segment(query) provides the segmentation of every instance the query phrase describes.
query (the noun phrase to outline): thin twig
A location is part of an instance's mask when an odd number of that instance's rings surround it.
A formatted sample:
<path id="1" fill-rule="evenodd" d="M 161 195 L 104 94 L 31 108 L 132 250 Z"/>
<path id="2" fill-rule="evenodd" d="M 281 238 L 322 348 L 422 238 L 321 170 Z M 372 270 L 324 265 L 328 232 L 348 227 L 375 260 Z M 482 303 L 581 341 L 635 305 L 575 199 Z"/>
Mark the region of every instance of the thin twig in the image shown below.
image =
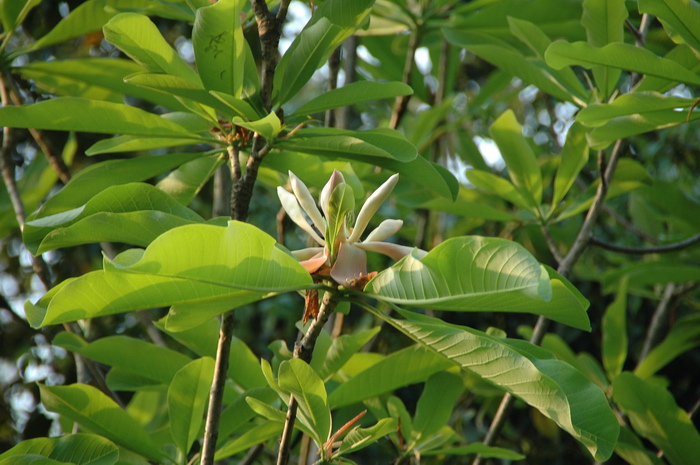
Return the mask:
<path id="1" fill-rule="evenodd" d="M 545 224 L 541 226 L 541 230 L 546 243 L 549 249 L 557 264 L 559 264 L 563 261 L 564 257 L 560 254 L 556 244 L 553 239 L 550 231 L 548 225 Z"/>
<path id="2" fill-rule="evenodd" d="M 557 272 L 563 276 L 568 276 L 583 252 L 589 244 L 591 240 L 592 229 L 600 213 L 621 154 L 622 141 L 618 140 L 614 145 L 591 206 L 588 211 L 581 228 L 572 246 L 557 268 Z M 504 425 L 515 398 L 510 393 L 506 393 L 503 398 L 495 415 L 483 443 L 490 446 L 494 443 Z M 539 316 L 530 339 L 531 344 L 540 345 L 545 335 L 550 322 L 547 318 Z M 479 465 L 481 461 L 481 456 L 477 455 L 471 465 Z M 602 153 L 599 158 L 602 162 Z"/>
<path id="3" fill-rule="evenodd" d="M 700 234 L 698 234 L 678 242 L 656 246 L 640 247 L 622 246 L 604 241 L 595 237 L 591 237 L 590 241 L 592 245 L 600 247 L 607 250 L 628 254 L 637 254 L 668 253 L 685 249 L 697 244 L 700 243 Z"/>
<path id="4" fill-rule="evenodd" d="M 337 305 L 337 301 L 333 297 L 333 293 L 327 290 L 324 294 L 318 315 L 312 322 L 302 339 L 295 344 L 294 353 L 294 357 L 302 360 L 306 362 L 310 362 L 313 351 L 316 341 L 328 319 Z M 289 461 L 291 440 L 294 425 L 296 418 L 297 403 L 294 396 L 290 396 L 287 415 L 278 453 L 277 465 L 287 465 Z"/>
<path id="5" fill-rule="evenodd" d="M 408 48 L 404 66 L 402 81 L 409 86 L 411 82 L 411 76 L 415 62 L 415 53 L 420 43 L 420 34 L 418 29 L 415 29 L 410 36 Z M 410 95 L 397 97 L 396 99 L 390 122 L 390 127 L 394 129 L 398 128 L 400 121 L 407 109 L 410 98 Z"/>

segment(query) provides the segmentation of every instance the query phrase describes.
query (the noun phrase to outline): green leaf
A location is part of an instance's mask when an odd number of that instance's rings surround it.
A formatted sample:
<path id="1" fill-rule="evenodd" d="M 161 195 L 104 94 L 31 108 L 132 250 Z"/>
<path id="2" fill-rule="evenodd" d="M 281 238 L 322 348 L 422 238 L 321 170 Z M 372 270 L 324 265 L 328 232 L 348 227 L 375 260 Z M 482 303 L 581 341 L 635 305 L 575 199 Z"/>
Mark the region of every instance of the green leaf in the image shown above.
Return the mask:
<path id="1" fill-rule="evenodd" d="M 307 115 L 322 112 L 328 110 L 356 104 L 362 102 L 385 99 L 401 96 L 411 95 L 413 91 L 411 87 L 401 82 L 392 82 L 357 81 L 348 84 L 342 87 L 323 93 L 319 96 L 302 105 L 290 114 L 288 118 L 296 116 Z"/>
<path id="2" fill-rule="evenodd" d="M 210 317 L 239 305 L 259 300 L 272 294 L 305 288 L 312 283 L 310 275 L 289 255 L 278 248 L 273 238 L 251 225 L 233 221 L 226 227 L 203 225 L 187 225 L 166 232 L 151 243 L 146 250 L 131 249 L 117 256 L 113 261 L 105 263 L 105 270 L 88 273 L 76 279 L 64 281 L 60 286 L 55 287 L 34 305 L 28 304 L 26 308 L 33 325 L 40 326 L 141 309 L 174 305 L 199 304 L 203 313 L 211 306 L 215 308 Z M 223 301 L 228 307 L 222 308 L 215 305 Z"/>
<path id="3" fill-rule="evenodd" d="M 391 418 L 382 418 L 374 426 L 366 428 L 361 428 L 357 427 L 352 429 L 343 439 L 336 453 L 333 454 L 333 458 L 360 450 L 372 444 L 386 436 L 388 434 L 396 432 L 397 428 L 397 423 L 395 419 Z"/>
<path id="4" fill-rule="evenodd" d="M 124 103 L 124 95 L 129 95 L 164 106 L 173 110 L 185 110 L 184 106 L 173 96 L 160 92 L 126 83 L 123 79 L 133 74 L 146 72 L 144 67 L 132 61 L 118 58 L 102 58 L 92 57 L 44 62 L 31 62 L 16 70 L 26 79 L 34 80 L 39 87 L 50 93 L 118 103 Z"/>
<path id="5" fill-rule="evenodd" d="M 152 441 L 149 435 L 141 426 L 112 400 L 95 388 L 87 385 L 79 384 L 64 386 L 51 386 L 39 385 L 43 405 L 49 410 L 60 414 L 80 424 L 87 429 L 115 443 L 141 455 L 152 461 L 158 462 L 164 459 L 164 454 Z"/>
<path id="6" fill-rule="evenodd" d="M 209 90 L 219 91 L 240 98 L 243 87 L 245 52 L 245 46 L 240 14 L 242 2 L 238 0 L 222 0 L 212 5 L 197 9 L 195 22 L 192 34 L 193 44 L 197 68 L 205 87 Z"/>
<path id="7" fill-rule="evenodd" d="M 138 183 L 130 183 L 108 187 L 90 199 L 85 205 L 63 212 L 35 219 L 27 222 L 23 231 L 23 238 L 28 249 L 35 254 L 42 253 L 47 250 L 81 244 L 105 241 L 126 243 L 145 247 L 161 234 L 175 227 L 204 221 L 198 214 L 182 205 L 160 190 L 148 184 Z"/>
<path id="8" fill-rule="evenodd" d="M 506 460 L 522 460 L 526 458 L 525 456 L 516 452 L 506 449 L 498 447 L 487 446 L 477 441 L 466 446 L 433 450 L 421 452 L 421 456 L 450 455 L 457 455 L 461 456 L 473 454 L 478 454 L 483 458 L 498 458 Z"/>
<path id="9" fill-rule="evenodd" d="M 144 152 L 152 150 L 173 147 L 190 146 L 202 143 L 202 139 L 180 139 L 137 136 L 125 135 L 101 140 L 94 144 L 85 151 L 85 154 L 89 156 L 101 154 L 114 153 L 137 152 Z"/>
<path id="10" fill-rule="evenodd" d="M 609 104 L 593 104 L 581 110 L 576 117 L 577 122 L 589 127 L 601 127 L 618 118 L 634 115 L 638 119 L 644 121 L 663 110 L 675 110 L 683 108 L 691 108 L 696 100 L 665 96 L 656 92 L 637 92 L 620 96 Z M 684 111 L 679 113 L 688 118 L 688 113 Z"/>
<path id="11" fill-rule="evenodd" d="M 620 428 L 620 435 L 615 450 L 616 454 L 623 458 L 628 463 L 632 465 L 663 465 L 666 463 L 659 458 L 651 451 L 646 448 L 640 439 L 633 433 L 629 427 L 624 426 Z"/>
<path id="12" fill-rule="evenodd" d="M 453 412 L 456 401 L 464 390 L 464 384 L 461 376 L 447 372 L 437 372 L 426 381 L 424 389 L 417 403 L 415 418 L 413 422 L 413 430 L 418 433 L 416 441 L 425 440 L 439 431 L 441 427 L 447 424 Z"/>
<path id="13" fill-rule="evenodd" d="M 104 27 L 105 39 L 114 45 L 135 61 L 151 72 L 170 74 L 181 78 L 197 86 L 201 86 L 202 82 L 197 74 L 165 40 L 154 23 L 146 16 L 134 13 L 122 13 L 113 17 Z"/>
<path id="14" fill-rule="evenodd" d="M 41 3 L 41 0 L 2 0 L 0 3 L 0 19 L 5 33 L 12 31 L 22 24 L 29 13 L 36 6 Z"/>
<path id="15" fill-rule="evenodd" d="M 454 311 L 489 311 L 524 312 L 542 315 L 580 329 L 589 329 L 590 325 L 586 312 L 587 302 L 565 279 L 555 274 L 550 277 L 547 272 L 527 250 L 518 244 L 504 239 L 469 236 L 449 239 L 436 247 L 420 260 L 410 254 L 391 267 L 381 272 L 365 287 L 365 291 L 377 299 L 398 304 Z"/>
<path id="16" fill-rule="evenodd" d="M 176 373 L 191 361 L 190 357 L 172 350 L 137 339 L 124 336 L 109 336 L 94 341 L 79 349 L 78 353 L 90 359 L 150 380 L 152 385 L 168 386 Z"/>
<path id="17" fill-rule="evenodd" d="M 588 44 L 594 47 L 602 47 L 610 43 L 624 42 L 624 23 L 628 16 L 628 12 L 624 0 L 584 0 L 583 5 L 583 15 L 581 21 L 582 25 L 586 28 Z M 593 72 L 596 83 L 602 94 L 603 99 L 607 99 L 615 89 L 621 73 L 619 69 L 611 69 L 607 67 L 594 67 Z"/>
<path id="18" fill-rule="evenodd" d="M 600 48 L 596 48 L 584 42 L 569 43 L 561 40 L 552 43 L 545 55 L 547 63 L 555 69 L 560 69 L 566 66 L 578 65 L 589 69 L 596 66 L 605 66 L 690 84 L 700 85 L 700 76 L 674 61 L 659 57 L 649 50 L 622 43 L 612 43 Z"/>
<path id="19" fill-rule="evenodd" d="M 327 380 L 339 370 L 350 358 L 354 354 L 362 348 L 366 344 L 381 330 L 378 326 L 369 330 L 350 335 L 344 335 L 334 338 L 328 351 L 312 359 L 311 365 L 317 372 L 322 379 Z"/>
<path id="20" fill-rule="evenodd" d="M 292 359 L 281 363 L 279 370 L 278 384 L 280 388 L 289 392 L 294 395 L 301 411 L 306 418 L 314 434 L 314 439 L 318 445 L 322 445 L 330 437 L 331 427 L 331 416 L 325 387 L 323 381 L 307 363 L 299 359 Z"/>
<path id="21" fill-rule="evenodd" d="M 458 46 L 466 48 L 486 61 L 501 69 L 510 75 L 519 77 L 524 81 L 535 86 L 558 99 L 566 101 L 574 101 L 574 96 L 559 82 L 549 73 L 543 62 L 524 56 L 522 52 L 509 46 L 504 43 L 494 42 L 492 38 L 477 33 L 460 30 L 444 30 L 444 35 L 449 42 Z"/>
<path id="22" fill-rule="evenodd" d="M 215 363 L 213 358 L 204 357 L 191 362 L 176 373 L 168 389 L 168 412 L 170 420 L 170 431 L 174 442 L 180 450 L 183 456 L 187 456 L 194 441 L 198 438 L 213 377 Z"/>
<path id="23" fill-rule="evenodd" d="M 74 175 L 68 184 L 55 195 L 46 201 L 38 211 L 29 216 L 28 220 L 51 215 L 84 205 L 92 198 L 110 186 L 143 181 L 202 156 L 200 153 L 182 153 L 118 160 L 107 160 L 91 165 Z"/>
<path id="24" fill-rule="evenodd" d="M 275 112 L 272 112 L 263 118 L 256 121 L 247 122 L 239 117 L 234 117 L 233 122 L 235 125 L 243 127 L 259 134 L 268 140 L 272 140 L 278 135 L 281 130 L 281 123 L 278 116 Z"/>
<path id="25" fill-rule="evenodd" d="M 278 436 L 283 431 L 284 424 L 276 422 L 267 422 L 252 427 L 242 435 L 227 442 L 217 450 L 214 456 L 215 461 L 221 460 L 247 450 L 256 445 Z"/>
<path id="26" fill-rule="evenodd" d="M 59 43 L 82 36 L 91 32 L 98 31 L 116 13 L 106 10 L 108 0 L 89 0 L 77 6 L 50 31 L 38 40 L 29 46 L 28 51 L 34 51 Z M 15 3 L 14 0 L 5 0 L 4 3 Z"/>
<path id="27" fill-rule="evenodd" d="M 229 109 L 229 113 L 241 117 L 250 121 L 254 121 L 260 119 L 261 117 L 248 102 L 224 93 L 215 91 L 210 91 L 210 94 L 225 105 Z"/>
<path id="28" fill-rule="evenodd" d="M 183 205 L 189 205 L 213 176 L 215 172 L 224 162 L 223 157 L 212 157 L 202 157 L 188 162 L 182 165 L 162 179 L 157 183 L 156 187 L 168 194 Z"/>
<path id="29" fill-rule="evenodd" d="M 633 428 L 639 435 L 649 440 L 664 453 L 665 457 L 674 465 L 690 465 L 695 463 L 700 455 L 700 435 L 685 411 L 679 408 L 671 394 L 661 386 L 647 382 L 630 373 L 625 372 L 616 377 L 613 383 L 613 399 L 630 420 Z"/>
<path id="30" fill-rule="evenodd" d="M 517 188 L 509 181 L 489 171 L 483 171 L 476 169 L 466 170 L 466 177 L 475 187 L 484 192 L 498 196 L 508 201 L 514 205 L 524 209 L 529 210 L 530 206 L 528 202 Z"/>
<path id="31" fill-rule="evenodd" d="M 668 31 L 670 35 L 678 34 L 685 42 L 697 51 L 700 51 L 700 6 L 696 1 L 684 0 L 639 0 L 638 5 L 639 12 L 649 14 L 657 17 Z"/>
<path id="32" fill-rule="evenodd" d="M 421 346 L 416 345 L 395 352 L 344 382 L 329 395 L 328 401 L 332 408 L 336 408 L 348 405 L 392 391 L 398 388 L 423 381 L 435 373 L 448 368 L 450 364 Z"/>
<path id="33" fill-rule="evenodd" d="M 401 314 L 408 320 L 398 320 L 379 313 L 377 315 L 413 339 L 452 363 L 472 372 L 521 399 L 552 420 L 586 446 L 596 460 L 605 461 L 613 452 L 619 429 L 617 419 L 610 408 L 603 392 L 580 372 L 564 362 L 557 359 L 549 352 L 525 341 L 491 336 L 471 328 L 447 324 L 443 321 L 402 310 Z"/>
<path id="34" fill-rule="evenodd" d="M 620 283 L 616 297 L 614 301 L 607 308 L 602 321 L 602 329 L 603 337 L 602 342 L 603 364 L 609 379 L 613 380 L 617 375 L 621 373 L 627 356 L 628 348 L 626 316 L 627 308 L 627 280 L 623 279 Z"/>
<path id="35" fill-rule="evenodd" d="M 585 166 L 589 158 L 589 149 L 586 137 L 586 131 L 581 125 L 575 123 L 568 131 L 565 143 L 560 155 L 561 159 L 554 181 L 554 192 L 552 202 L 552 212 L 564 198 L 575 181 L 582 168 Z"/>
<path id="36" fill-rule="evenodd" d="M 65 131 L 90 132 L 109 134 L 125 134 L 206 140 L 177 124 L 162 117 L 137 108 L 121 104 L 70 97 L 60 97 L 21 107 L 13 106 L 0 107 L 0 125 L 19 128 L 30 128 Z"/>
<path id="37" fill-rule="evenodd" d="M 96 435 L 80 433 L 67 435 L 59 438 L 39 438 L 25 440 L 4 453 L 0 455 L 0 464 L 17 463 L 20 455 L 33 455 L 40 456 L 60 462 L 78 465 L 112 465 L 118 462 L 119 456 L 119 450 L 112 442 L 103 437 Z"/>
<path id="38" fill-rule="evenodd" d="M 691 350 L 700 345 L 700 315 L 692 315 L 685 318 L 678 320 L 664 340 L 650 351 L 648 355 L 640 362 L 633 373 L 640 378 L 647 379 L 654 375 L 661 369 L 677 357 Z"/>
<path id="39" fill-rule="evenodd" d="M 538 208 L 542 201 L 542 178 L 537 159 L 532 149 L 522 134 L 522 128 L 518 122 L 512 110 L 507 110 L 491 125 L 490 132 L 499 149 L 507 167 L 509 175 L 514 185 L 518 187 L 527 200 L 533 210 Z"/>

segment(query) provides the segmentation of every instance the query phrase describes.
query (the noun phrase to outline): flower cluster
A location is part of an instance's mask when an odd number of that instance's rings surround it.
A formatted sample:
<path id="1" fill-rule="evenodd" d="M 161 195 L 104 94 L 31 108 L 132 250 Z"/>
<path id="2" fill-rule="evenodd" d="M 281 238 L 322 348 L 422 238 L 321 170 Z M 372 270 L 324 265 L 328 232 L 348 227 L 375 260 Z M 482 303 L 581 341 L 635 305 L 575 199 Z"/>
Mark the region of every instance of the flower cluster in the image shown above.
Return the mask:
<path id="1" fill-rule="evenodd" d="M 313 275 L 325 266 L 330 268 L 330 275 L 337 283 L 351 287 L 357 280 L 367 276 L 366 251 L 378 252 L 397 260 L 412 252 L 413 248 L 382 241 L 397 233 L 403 225 L 403 220 L 391 219 L 385 220 L 362 241 L 360 240 L 371 219 L 389 195 L 398 181 L 398 174 L 393 175 L 370 196 L 360 210 L 352 228 L 346 226 L 354 214 L 354 199 L 352 191 L 340 172 L 335 170 L 320 194 L 321 212 L 305 184 L 290 171 L 289 174 L 292 193 L 278 186 L 278 195 L 283 207 L 291 219 L 320 245 L 292 252 L 306 270 Z"/>

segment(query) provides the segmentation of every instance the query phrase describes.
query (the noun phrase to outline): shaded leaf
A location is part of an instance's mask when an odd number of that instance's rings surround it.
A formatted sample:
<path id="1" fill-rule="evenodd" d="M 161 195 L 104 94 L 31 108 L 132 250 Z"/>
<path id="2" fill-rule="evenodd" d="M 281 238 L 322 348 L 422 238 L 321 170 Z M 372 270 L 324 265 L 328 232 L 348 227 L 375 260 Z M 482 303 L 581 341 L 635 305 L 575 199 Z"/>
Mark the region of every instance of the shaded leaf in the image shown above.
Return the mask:
<path id="1" fill-rule="evenodd" d="M 525 456 L 516 452 L 504 448 L 487 446 L 482 443 L 478 442 L 466 446 L 433 450 L 421 452 L 421 455 L 425 456 L 446 455 L 457 455 L 462 456 L 472 454 L 478 454 L 484 458 L 498 458 L 506 460 L 521 460 L 525 459 Z"/>
<path id="2" fill-rule="evenodd" d="M 679 34 L 685 42 L 697 51 L 700 51 L 700 6 L 696 1 L 680 0 L 639 0 L 638 5 L 639 12 L 649 14 L 657 17 L 663 23 L 670 35 Z"/>
<path id="3" fill-rule="evenodd" d="M 554 192 L 552 200 L 552 212 L 564 198 L 575 181 L 582 168 L 585 166 L 589 158 L 589 149 L 586 137 L 586 132 L 582 126 L 578 124 L 572 125 L 567 134 L 565 143 L 560 155 L 561 159 L 554 181 Z"/>
<path id="4" fill-rule="evenodd" d="M 283 424 L 276 422 L 267 422 L 252 427 L 240 436 L 228 441 L 217 450 L 214 456 L 215 462 L 247 450 L 256 445 L 278 436 L 282 432 Z"/>
<path id="5" fill-rule="evenodd" d="M 581 22 L 586 29 L 588 44 L 594 47 L 601 47 L 611 43 L 624 42 L 624 23 L 628 16 L 628 12 L 624 0 L 584 0 L 583 5 L 583 14 Z M 619 69 L 611 69 L 607 67 L 594 67 L 593 72 L 596 83 L 602 94 L 602 99 L 607 99 L 615 89 L 621 73 Z"/>
<path id="6" fill-rule="evenodd" d="M 655 374 L 678 356 L 691 350 L 700 345 L 700 315 L 691 315 L 691 316 L 678 320 L 664 340 L 655 347 L 649 353 L 637 366 L 633 373 L 640 378 L 645 379 L 649 378 Z"/>
<path id="7" fill-rule="evenodd" d="M 390 82 L 356 81 L 348 84 L 342 87 L 323 93 L 319 96 L 302 105 L 286 117 L 290 118 L 295 116 L 311 114 L 373 100 L 387 99 L 399 96 L 411 95 L 413 91 L 411 87 L 401 82 Z"/>
<path id="8" fill-rule="evenodd" d="M 441 427 L 448 423 L 458 398 L 464 390 L 464 384 L 461 376 L 447 372 L 437 372 L 426 381 L 424 389 L 417 403 L 413 429 L 417 434 L 416 441 L 425 440 L 439 431 Z"/>
<path id="9" fill-rule="evenodd" d="M 0 464 L 18 463 L 21 459 L 16 456 L 27 455 L 41 456 L 59 462 L 79 465 L 114 465 L 119 458 L 119 449 L 107 439 L 97 435 L 78 433 L 63 436 L 59 438 L 45 438 L 27 439 L 0 455 Z"/>
<path id="10" fill-rule="evenodd" d="M 627 310 L 627 280 L 623 279 L 620 283 L 615 300 L 609 305 L 603 317 L 602 326 L 603 339 L 602 340 L 603 364 L 609 379 L 611 380 L 621 373 L 626 359 L 628 350 L 626 314 Z"/>
<path id="11" fill-rule="evenodd" d="M 397 430 L 397 423 L 395 419 L 391 418 L 382 418 L 374 425 L 367 428 L 361 428 L 357 427 L 351 430 L 343 439 L 336 453 L 332 454 L 334 458 L 346 454 L 351 453 L 366 447 L 374 443 L 388 434 L 393 433 Z"/>
<path id="12" fill-rule="evenodd" d="M 331 415 L 324 383 L 311 367 L 305 362 L 299 359 L 293 359 L 282 362 L 279 368 L 278 384 L 280 388 L 293 394 L 314 435 L 314 439 L 318 445 L 322 445 L 330 437 L 331 427 Z"/>

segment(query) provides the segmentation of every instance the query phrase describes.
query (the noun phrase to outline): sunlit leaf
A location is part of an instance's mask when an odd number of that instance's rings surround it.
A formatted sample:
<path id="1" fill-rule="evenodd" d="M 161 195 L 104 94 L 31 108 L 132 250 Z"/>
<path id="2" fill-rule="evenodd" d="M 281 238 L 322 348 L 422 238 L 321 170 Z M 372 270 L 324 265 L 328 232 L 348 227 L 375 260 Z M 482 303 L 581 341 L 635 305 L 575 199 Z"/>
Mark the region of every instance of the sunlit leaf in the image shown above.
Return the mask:
<path id="1" fill-rule="evenodd" d="M 700 51 L 700 6 L 697 1 L 687 0 L 639 0 L 638 5 L 639 12 L 656 16 L 664 25 L 670 35 L 678 34 L 685 42 L 697 51 Z"/>

